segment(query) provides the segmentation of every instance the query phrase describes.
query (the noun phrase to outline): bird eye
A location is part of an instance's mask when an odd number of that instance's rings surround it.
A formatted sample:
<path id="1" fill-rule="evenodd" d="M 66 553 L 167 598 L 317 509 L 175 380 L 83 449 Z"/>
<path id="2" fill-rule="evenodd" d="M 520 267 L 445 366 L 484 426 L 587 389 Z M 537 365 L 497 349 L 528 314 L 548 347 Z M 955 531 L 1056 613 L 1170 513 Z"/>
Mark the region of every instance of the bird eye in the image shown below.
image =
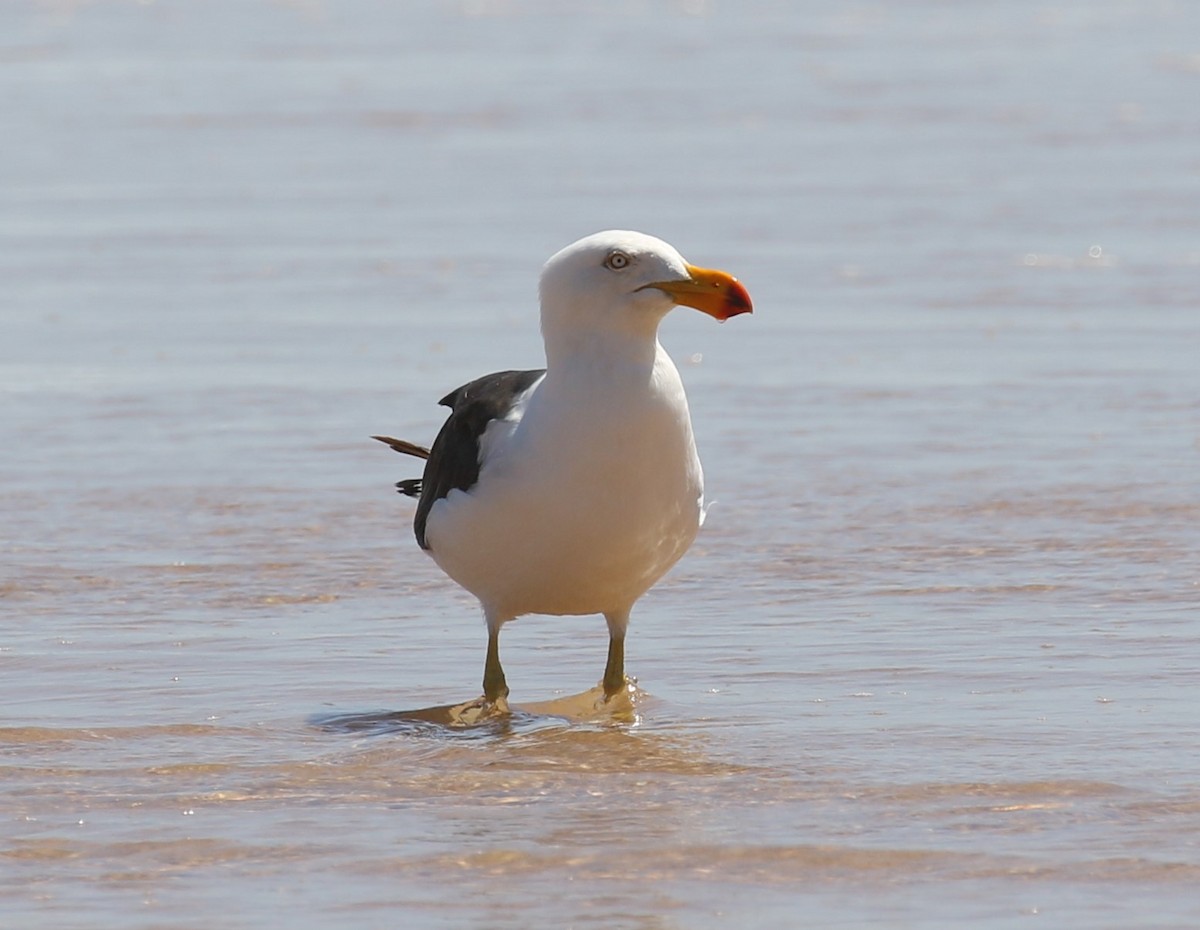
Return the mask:
<path id="1" fill-rule="evenodd" d="M 604 263 L 605 267 L 611 270 L 619 270 L 623 269 L 629 265 L 631 261 L 630 257 L 622 251 L 613 251 L 607 257 Z"/>

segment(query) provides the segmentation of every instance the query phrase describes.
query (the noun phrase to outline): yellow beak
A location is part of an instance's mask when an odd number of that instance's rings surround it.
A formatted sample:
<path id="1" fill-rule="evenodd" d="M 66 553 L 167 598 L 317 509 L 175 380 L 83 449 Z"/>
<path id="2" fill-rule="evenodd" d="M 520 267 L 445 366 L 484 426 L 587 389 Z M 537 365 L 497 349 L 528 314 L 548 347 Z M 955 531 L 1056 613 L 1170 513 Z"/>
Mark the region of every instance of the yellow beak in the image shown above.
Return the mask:
<path id="1" fill-rule="evenodd" d="M 746 289 L 736 278 L 720 270 L 706 269 L 687 265 L 688 279 L 653 283 L 645 286 L 661 290 L 670 296 L 677 305 L 689 306 L 707 314 L 722 322 L 735 315 L 752 312 L 752 302 Z"/>

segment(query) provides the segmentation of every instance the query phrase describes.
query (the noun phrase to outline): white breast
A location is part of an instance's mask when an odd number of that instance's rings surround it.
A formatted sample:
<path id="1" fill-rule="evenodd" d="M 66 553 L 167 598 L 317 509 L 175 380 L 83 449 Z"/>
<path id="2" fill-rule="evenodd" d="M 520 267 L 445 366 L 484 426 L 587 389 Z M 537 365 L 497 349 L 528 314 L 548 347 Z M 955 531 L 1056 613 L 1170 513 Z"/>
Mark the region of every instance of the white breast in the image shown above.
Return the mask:
<path id="1" fill-rule="evenodd" d="M 426 527 L 432 555 L 444 571 L 492 610 L 511 617 L 526 613 L 583 614 L 628 608 L 674 564 L 692 543 L 702 519 L 703 482 L 682 384 L 670 357 L 658 346 L 652 371 L 622 373 L 571 366 L 552 371 L 533 391 L 520 420 L 492 424 L 486 437 L 479 481 L 470 491 L 454 491 L 432 507 Z"/>

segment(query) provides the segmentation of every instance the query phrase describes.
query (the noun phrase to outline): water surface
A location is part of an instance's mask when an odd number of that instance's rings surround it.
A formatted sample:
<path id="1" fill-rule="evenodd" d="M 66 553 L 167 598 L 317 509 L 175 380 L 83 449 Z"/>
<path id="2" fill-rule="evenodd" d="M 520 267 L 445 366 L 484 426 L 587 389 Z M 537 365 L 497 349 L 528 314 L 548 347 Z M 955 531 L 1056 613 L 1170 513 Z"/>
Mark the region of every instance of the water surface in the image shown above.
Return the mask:
<path id="1" fill-rule="evenodd" d="M 725 4 L 7 3 L 0 12 L 0 92 L 8 143 L 0 148 L 0 404 L 3 552 L 0 568 L 0 923 L 21 928 L 238 927 L 1193 927 L 1200 923 L 1200 714 L 1195 707 L 1200 603 L 1200 163 L 1194 102 L 1200 89 L 1200 16 L 1186 3 Z M 394 713 L 457 703 L 477 694 L 485 640 L 476 607 L 417 550 L 393 481 L 416 472 L 367 436 L 378 431 L 428 441 L 439 426 L 438 396 L 483 371 L 540 364 L 533 286 L 543 258 L 580 235 L 611 226 L 641 228 L 746 281 L 757 311 L 723 326 L 680 310 L 662 334 L 685 375 L 714 507 L 693 553 L 638 606 L 627 649 L 640 700 L 622 719 L 556 715 L 540 705 L 588 690 L 601 676 L 607 632 L 599 618 L 524 618 L 504 630 L 505 665 L 520 716 L 460 731 Z"/>

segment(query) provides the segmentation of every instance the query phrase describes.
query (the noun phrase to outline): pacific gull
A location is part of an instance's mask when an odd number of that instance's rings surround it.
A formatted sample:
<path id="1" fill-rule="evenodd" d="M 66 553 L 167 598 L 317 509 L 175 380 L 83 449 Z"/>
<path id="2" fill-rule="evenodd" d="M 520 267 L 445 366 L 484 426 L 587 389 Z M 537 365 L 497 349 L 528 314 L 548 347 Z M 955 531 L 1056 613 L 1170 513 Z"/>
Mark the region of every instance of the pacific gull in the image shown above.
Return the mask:
<path id="1" fill-rule="evenodd" d="M 605 231 L 584 238 L 555 253 L 543 267 L 539 288 L 546 369 L 492 373 L 455 389 L 439 402 L 452 410 L 430 448 L 384 436 L 375 437 L 400 452 L 427 459 L 422 478 L 398 482 L 400 493 L 419 498 L 414 521 L 416 540 L 449 577 L 480 599 L 488 631 L 482 703 L 505 711 L 509 691 L 499 658 L 498 637 L 503 624 L 524 614 L 574 615 L 603 614 L 611 637 L 602 684 L 606 700 L 625 689 L 624 643 L 632 606 L 690 547 L 704 518 L 703 479 L 684 388 L 676 367 L 658 340 L 658 326 L 673 306 L 687 305 L 722 321 L 753 309 L 746 289 L 728 273 L 692 266 L 666 241 L 632 231 Z"/>

